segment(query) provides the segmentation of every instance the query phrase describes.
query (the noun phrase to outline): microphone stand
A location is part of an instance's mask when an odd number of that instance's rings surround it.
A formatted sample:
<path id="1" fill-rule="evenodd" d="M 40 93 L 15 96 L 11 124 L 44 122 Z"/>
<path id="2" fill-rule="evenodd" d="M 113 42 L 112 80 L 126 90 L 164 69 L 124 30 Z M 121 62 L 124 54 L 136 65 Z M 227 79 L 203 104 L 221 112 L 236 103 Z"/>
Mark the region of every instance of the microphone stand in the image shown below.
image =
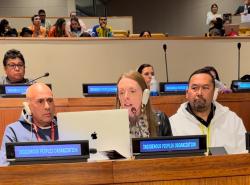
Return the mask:
<path id="1" fill-rule="evenodd" d="M 238 50 L 238 80 L 240 80 L 240 55 L 241 43 L 239 43 L 237 44 Z"/>
<path id="2" fill-rule="evenodd" d="M 163 46 L 165 61 L 166 73 L 167 83 L 169 79 L 168 76 L 168 69 L 167 60 L 167 56 L 166 52 L 167 46 L 166 44 L 163 44 Z"/>
<path id="3" fill-rule="evenodd" d="M 36 81 L 37 80 L 44 77 L 48 77 L 49 75 L 49 73 L 47 71 L 45 74 L 34 79 L 26 83 L 25 84 L 29 85 Z"/>

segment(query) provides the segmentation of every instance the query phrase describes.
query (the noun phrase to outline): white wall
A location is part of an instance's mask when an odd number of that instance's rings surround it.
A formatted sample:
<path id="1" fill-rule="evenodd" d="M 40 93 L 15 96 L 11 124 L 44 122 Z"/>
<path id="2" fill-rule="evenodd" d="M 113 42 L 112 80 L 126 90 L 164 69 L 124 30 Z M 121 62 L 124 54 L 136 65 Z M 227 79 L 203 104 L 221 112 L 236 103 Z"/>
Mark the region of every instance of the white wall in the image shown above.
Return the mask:
<path id="1" fill-rule="evenodd" d="M 245 74 L 250 74 L 249 52 L 250 48 L 250 39 L 212 39 L 206 40 L 202 39 L 188 40 L 184 39 L 150 40 L 103 39 L 82 39 L 78 40 L 72 39 L 43 39 L 39 40 L 27 39 L 0 39 L 0 61 L 2 61 L 5 52 L 9 49 L 15 48 L 21 51 L 25 57 L 27 65 L 26 72 L 26 77 L 35 78 L 47 72 L 51 73 L 49 77 L 39 80 L 52 84 L 53 91 L 56 97 L 82 97 L 82 83 L 101 83 L 116 82 L 118 78 L 121 74 L 130 70 L 135 70 L 143 63 L 149 63 L 153 65 L 155 70 L 158 81 L 166 81 L 166 76 L 164 58 L 164 53 L 162 47 L 163 43 L 167 43 L 168 48 L 167 53 L 169 72 L 169 81 L 187 81 L 190 74 L 197 69 L 208 65 L 212 65 L 218 70 L 221 80 L 230 86 L 231 81 L 237 78 L 237 42 L 242 42 L 241 57 L 241 76 Z M 2 66 L 0 68 L 0 75 L 4 74 Z"/>
<path id="2" fill-rule="evenodd" d="M 27 16 L 29 17 L 37 13 L 39 9 L 45 9 L 47 16 L 69 16 L 69 12 L 73 10 L 75 10 L 75 0 L 1 0 L 0 3 L 0 16 L 8 16 L 6 17 L 12 16 L 16 16 L 18 17 L 23 16 Z"/>

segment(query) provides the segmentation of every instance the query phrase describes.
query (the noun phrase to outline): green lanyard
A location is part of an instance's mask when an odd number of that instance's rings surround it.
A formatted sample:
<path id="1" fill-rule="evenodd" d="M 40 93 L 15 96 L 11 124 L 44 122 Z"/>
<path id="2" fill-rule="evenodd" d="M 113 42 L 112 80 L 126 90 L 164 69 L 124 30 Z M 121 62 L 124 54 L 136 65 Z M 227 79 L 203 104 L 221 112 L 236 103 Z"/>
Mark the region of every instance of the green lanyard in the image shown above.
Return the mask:
<path id="1" fill-rule="evenodd" d="M 200 124 L 200 129 L 203 135 L 207 135 L 207 153 L 208 151 L 209 146 L 210 148 L 211 142 L 211 138 L 210 127 L 211 126 L 207 127 L 202 124 Z"/>

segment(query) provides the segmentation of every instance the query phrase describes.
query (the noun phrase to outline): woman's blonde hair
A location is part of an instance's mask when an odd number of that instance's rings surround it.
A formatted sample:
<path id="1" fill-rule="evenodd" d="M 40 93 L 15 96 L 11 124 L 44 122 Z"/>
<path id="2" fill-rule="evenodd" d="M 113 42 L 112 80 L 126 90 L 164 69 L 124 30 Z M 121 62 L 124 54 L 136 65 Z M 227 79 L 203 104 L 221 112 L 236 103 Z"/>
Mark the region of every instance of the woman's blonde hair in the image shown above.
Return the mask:
<path id="1" fill-rule="evenodd" d="M 140 73 L 139 72 L 131 71 L 130 72 L 122 74 L 118 80 L 117 83 L 117 87 L 116 104 L 116 108 L 119 109 L 121 105 L 120 103 L 119 96 L 119 92 L 118 85 L 121 79 L 124 78 L 128 78 L 133 80 L 137 82 L 139 85 L 143 93 L 146 88 L 147 90 L 147 85 L 144 79 Z M 153 112 L 151 105 L 150 99 L 149 98 L 147 105 L 146 104 L 145 108 L 142 108 L 141 113 L 146 114 L 148 123 L 149 124 L 149 128 L 150 136 L 156 136 L 156 118 Z"/>

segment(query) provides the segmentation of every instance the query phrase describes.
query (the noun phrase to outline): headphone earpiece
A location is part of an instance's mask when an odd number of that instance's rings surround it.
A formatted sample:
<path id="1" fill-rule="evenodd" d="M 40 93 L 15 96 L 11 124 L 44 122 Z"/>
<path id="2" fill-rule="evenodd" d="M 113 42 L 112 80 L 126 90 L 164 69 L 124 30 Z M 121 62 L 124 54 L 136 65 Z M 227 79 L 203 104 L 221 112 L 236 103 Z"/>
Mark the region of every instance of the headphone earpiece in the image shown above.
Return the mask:
<path id="1" fill-rule="evenodd" d="M 24 114 L 31 116 L 31 110 L 30 110 L 28 102 L 23 102 L 23 110 Z"/>
<path id="2" fill-rule="evenodd" d="M 149 89 L 145 89 L 143 92 L 142 99 L 142 106 L 146 106 L 148 102 L 150 94 L 150 90 Z"/>

